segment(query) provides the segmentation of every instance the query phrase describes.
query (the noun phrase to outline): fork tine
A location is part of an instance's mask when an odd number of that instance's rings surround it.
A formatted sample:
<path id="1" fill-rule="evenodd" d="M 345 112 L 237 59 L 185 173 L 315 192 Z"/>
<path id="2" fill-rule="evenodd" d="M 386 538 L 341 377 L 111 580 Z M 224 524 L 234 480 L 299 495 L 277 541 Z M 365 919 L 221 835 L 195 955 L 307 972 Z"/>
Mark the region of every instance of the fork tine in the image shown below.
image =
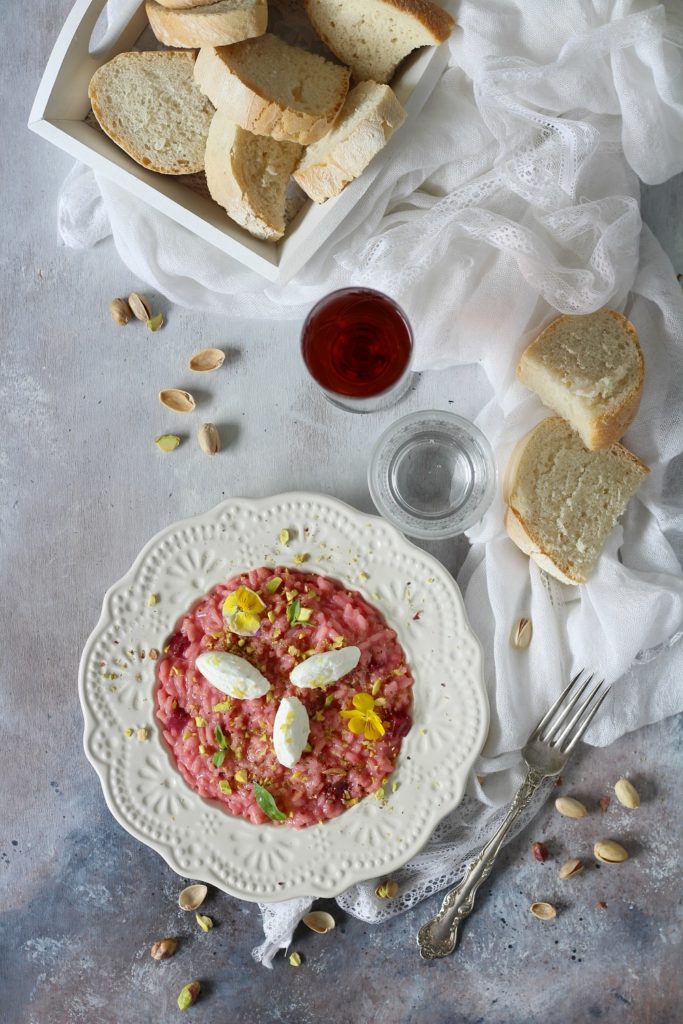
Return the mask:
<path id="1" fill-rule="evenodd" d="M 592 720 L 603 702 L 610 691 L 610 686 L 608 685 L 601 695 L 597 702 L 579 727 L 577 731 L 566 746 L 561 748 L 561 753 L 569 754 L 573 749 L 586 730 Z"/>
<path id="2" fill-rule="evenodd" d="M 535 738 L 539 736 L 541 731 L 549 721 L 562 704 L 565 698 L 573 687 L 579 681 L 585 670 L 581 669 L 574 677 L 558 698 L 538 723 L 530 738 Z"/>
<path id="3" fill-rule="evenodd" d="M 556 735 L 559 729 L 577 704 L 594 678 L 593 672 L 582 685 L 578 691 L 561 711 L 559 715 L 545 732 L 542 738 L 544 742 L 551 742 Z"/>
<path id="4" fill-rule="evenodd" d="M 552 744 L 556 748 L 561 750 L 564 743 L 570 742 L 573 738 L 575 730 L 578 730 L 584 718 L 591 709 L 594 701 L 601 693 L 604 682 L 604 680 L 600 680 L 593 688 L 589 694 L 564 726 L 559 734 L 554 737 Z"/>

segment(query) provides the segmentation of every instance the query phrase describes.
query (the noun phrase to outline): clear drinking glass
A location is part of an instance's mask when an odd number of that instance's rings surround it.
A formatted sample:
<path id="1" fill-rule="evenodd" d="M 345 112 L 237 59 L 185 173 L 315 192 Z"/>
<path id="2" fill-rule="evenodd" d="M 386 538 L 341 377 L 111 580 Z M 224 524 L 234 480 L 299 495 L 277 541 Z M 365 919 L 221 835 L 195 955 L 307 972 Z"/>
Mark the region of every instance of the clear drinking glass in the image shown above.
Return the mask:
<path id="1" fill-rule="evenodd" d="M 406 315 L 394 301 L 382 293 L 371 289 L 355 287 L 332 292 L 318 302 L 309 313 L 302 329 L 301 342 L 302 355 L 308 371 L 329 401 L 349 411 L 366 413 L 385 408 L 397 402 L 410 387 L 412 375 L 410 368 L 413 349 L 412 331 Z"/>
<path id="2" fill-rule="evenodd" d="M 473 424 L 455 414 L 436 410 L 417 412 L 395 421 L 378 439 L 368 468 L 368 482 L 373 502 L 380 513 L 408 536 L 423 539 L 439 539 L 462 533 L 481 519 L 492 501 L 496 480 L 495 462 L 489 442 Z"/>

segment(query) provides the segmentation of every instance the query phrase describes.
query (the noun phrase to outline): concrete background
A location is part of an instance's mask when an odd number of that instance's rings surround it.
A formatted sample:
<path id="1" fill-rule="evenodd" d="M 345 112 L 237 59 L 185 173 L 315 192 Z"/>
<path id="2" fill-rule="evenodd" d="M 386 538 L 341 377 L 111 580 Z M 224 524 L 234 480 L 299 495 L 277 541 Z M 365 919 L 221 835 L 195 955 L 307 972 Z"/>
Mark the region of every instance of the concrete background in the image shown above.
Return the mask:
<path id="1" fill-rule="evenodd" d="M 236 322 L 168 307 L 157 295 L 151 298 L 168 320 L 163 332 L 152 336 L 139 324 L 120 331 L 108 318 L 109 300 L 138 287 L 108 242 L 85 254 L 58 247 L 54 219 L 57 190 L 72 161 L 24 129 L 36 84 L 72 0 L 54 0 L 42 10 L 39 30 L 26 33 L 24 4 L 3 10 L 6 53 L 1 72 L 3 209 L 1 303 L 0 562 L 4 632 L 0 646 L 2 787 L 0 791 L 0 1019 L 6 1024 L 150 1024 L 175 1018 L 177 991 L 197 976 L 205 992 L 189 1018 L 197 1022 L 234 1021 L 406 1024 L 545 1024 L 549 1020 L 672 1024 L 683 1016 L 680 986 L 680 933 L 676 929 L 679 848 L 681 723 L 669 720 L 626 737 L 606 750 L 583 749 L 567 773 L 564 789 L 585 799 L 592 813 L 581 823 L 560 819 L 550 807 L 506 850 L 454 957 L 438 964 L 421 964 L 413 941 L 417 927 L 438 908 L 437 898 L 377 929 L 343 917 L 333 904 L 339 927 L 325 938 L 301 931 L 293 943 L 304 959 L 298 971 L 279 957 L 271 974 L 252 962 L 249 952 L 262 936 L 258 909 L 215 892 L 206 907 L 218 926 L 205 936 L 175 908 L 182 883 L 154 853 L 134 841 L 112 820 L 81 747 L 82 724 L 75 683 L 80 650 L 98 615 L 103 591 L 126 570 L 145 541 L 163 525 L 205 509 L 231 493 L 262 495 L 292 488 L 328 490 L 366 510 L 371 508 L 364 475 L 370 447 L 394 413 L 360 420 L 329 407 L 306 382 L 295 351 L 299 326 Z M 154 396 L 160 386 L 182 385 L 189 353 L 211 343 L 229 348 L 229 363 L 202 396 L 201 415 L 220 424 L 227 450 L 214 460 L 202 460 L 191 443 L 163 458 L 151 441 L 170 424 Z M 643 193 L 643 215 L 683 272 L 683 177 Z M 589 855 L 593 840 L 605 834 L 623 839 L 634 855 L 621 867 L 589 867 L 572 883 L 557 882 L 557 865 L 569 855 Z M 449 408 L 449 389 L 463 370 L 424 375 L 402 409 Z M 597 801 L 623 773 L 632 776 L 644 797 L 640 811 L 597 810 Z M 322 453 L 322 470 L 281 456 L 281 422 Z M 150 943 L 168 933 L 182 939 L 177 957 L 160 965 L 149 958 Z M 527 907 L 539 898 L 555 901 L 561 912 L 553 923 L 535 921 Z M 462 545 L 450 543 L 430 547 L 453 570 L 461 559 Z M 530 842 L 546 840 L 553 857 L 543 865 L 532 860 Z M 469 417 L 478 410 L 460 405 L 456 410 Z"/>

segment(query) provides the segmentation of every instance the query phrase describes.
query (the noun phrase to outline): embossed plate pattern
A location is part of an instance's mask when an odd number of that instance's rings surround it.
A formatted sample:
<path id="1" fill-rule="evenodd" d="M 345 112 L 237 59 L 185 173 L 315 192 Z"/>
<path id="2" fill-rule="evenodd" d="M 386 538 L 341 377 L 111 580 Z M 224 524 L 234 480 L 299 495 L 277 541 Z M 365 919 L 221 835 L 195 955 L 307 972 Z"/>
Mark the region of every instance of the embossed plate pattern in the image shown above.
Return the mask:
<path id="1" fill-rule="evenodd" d="M 200 516 L 172 525 L 150 540 L 126 575 L 106 593 L 100 621 L 86 644 L 80 664 L 79 690 L 85 721 L 84 748 L 99 776 L 110 812 L 130 834 L 158 852 L 178 874 L 199 879 L 246 900 L 275 901 L 296 896 L 331 897 L 357 882 L 395 871 L 420 849 L 437 823 L 460 802 L 468 773 L 483 744 L 488 724 L 488 707 L 482 679 L 480 648 L 467 622 L 459 589 L 439 562 L 409 542 L 389 524 L 323 495 L 292 493 L 257 500 L 231 499 Z M 356 589 L 381 610 L 398 635 L 414 675 L 413 726 L 402 745 L 396 768 L 385 789 L 385 801 L 367 798 L 333 820 L 301 830 L 252 824 L 230 815 L 189 788 L 172 761 L 154 715 L 155 663 L 138 652 L 161 648 L 181 615 L 219 582 L 253 566 L 283 564 L 295 567 L 294 556 L 303 552 L 309 559 L 295 568 L 329 575 Z M 278 534 L 286 526 L 293 537 L 286 548 L 279 544 Z M 138 729 L 147 729 L 147 740 L 138 740 Z"/>

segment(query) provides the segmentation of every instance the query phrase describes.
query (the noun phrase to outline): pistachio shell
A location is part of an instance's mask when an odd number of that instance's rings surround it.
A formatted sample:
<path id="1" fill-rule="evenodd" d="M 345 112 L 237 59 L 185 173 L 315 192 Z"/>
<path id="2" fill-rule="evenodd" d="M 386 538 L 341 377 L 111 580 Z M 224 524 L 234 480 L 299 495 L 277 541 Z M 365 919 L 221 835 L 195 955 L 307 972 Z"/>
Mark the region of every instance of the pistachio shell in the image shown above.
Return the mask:
<path id="1" fill-rule="evenodd" d="M 217 429 L 215 425 L 211 423 L 203 423 L 198 431 L 198 443 L 201 450 L 208 455 L 214 455 L 220 451 L 220 437 Z"/>
<path id="2" fill-rule="evenodd" d="M 136 318 L 144 322 L 148 321 L 151 316 L 151 309 L 148 301 L 145 296 L 134 292 L 129 295 L 127 302 L 130 309 Z"/>
<path id="3" fill-rule="evenodd" d="M 179 895 L 178 902 L 179 907 L 185 911 L 196 911 L 204 901 L 208 893 L 208 887 L 203 884 L 194 884 L 183 889 Z"/>
<path id="4" fill-rule="evenodd" d="M 313 911 L 303 917 L 303 923 L 310 929 L 318 934 L 325 934 L 334 929 L 336 923 L 331 914 L 323 911 Z"/>
<path id="5" fill-rule="evenodd" d="M 519 619 L 513 628 L 511 636 L 511 640 L 512 646 L 518 649 L 527 649 L 531 641 L 533 628 L 530 619 L 524 617 Z"/>
<path id="6" fill-rule="evenodd" d="M 530 906 L 530 912 L 536 917 L 542 920 L 550 920 L 556 917 L 557 912 L 554 906 L 546 902 L 536 902 Z"/>
<path id="7" fill-rule="evenodd" d="M 195 407 L 195 401 L 193 397 L 190 393 L 180 389 L 170 388 L 172 389 L 165 389 L 159 392 L 159 399 L 162 404 L 173 411 L 183 413 L 191 412 Z"/>
<path id="8" fill-rule="evenodd" d="M 579 819 L 585 817 L 587 813 L 586 807 L 579 801 L 570 797 L 558 797 L 555 802 L 555 806 L 558 812 L 563 816 L 575 819 Z"/>
<path id="9" fill-rule="evenodd" d="M 376 896 L 380 899 L 393 899 L 398 894 L 400 886 L 396 880 L 388 879 L 380 884 L 375 891 Z"/>
<path id="10" fill-rule="evenodd" d="M 611 864 L 623 862 L 627 860 L 629 855 L 625 848 L 615 841 L 611 840 L 600 840 L 594 844 L 594 854 L 595 858 L 603 863 Z"/>
<path id="11" fill-rule="evenodd" d="M 638 792 L 631 782 L 625 778 L 621 778 L 614 786 L 616 797 L 622 805 L 630 809 L 637 809 L 640 805 L 640 797 Z"/>
<path id="12" fill-rule="evenodd" d="M 196 372 L 209 372 L 219 368 L 223 363 L 225 359 L 225 353 L 221 350 L 217 348 L 206 348 L 195 353 L 190 359 L 188 363 L 189 369 Z"/>
<path id="13" fill-rule="evenodd" d="M 584 866 L 581 860 L 577 858 L 572 858 L 560 865 L 559 874 L 560 879 L 565 880 L 571 879 L 583 871 Z"/>

